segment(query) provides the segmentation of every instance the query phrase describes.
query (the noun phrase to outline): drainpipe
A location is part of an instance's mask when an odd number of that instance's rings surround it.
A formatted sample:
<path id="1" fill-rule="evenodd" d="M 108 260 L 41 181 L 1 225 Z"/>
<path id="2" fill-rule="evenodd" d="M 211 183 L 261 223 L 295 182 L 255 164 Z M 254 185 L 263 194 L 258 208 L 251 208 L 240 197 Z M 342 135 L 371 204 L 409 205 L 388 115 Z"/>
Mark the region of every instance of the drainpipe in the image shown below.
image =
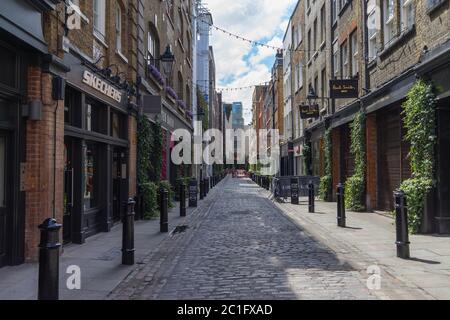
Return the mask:
<path id="1" fill-rule="evenodd" d="M 367 12 L 368 6 L 367 1 L 362 1 L 362 7 L 363 13 L 362 11 L 363 23 L 362 21 L 363 29 L 363 36 L 364 58 L 364 84 L 366 92 L 371 89 L 370 88 L 370 79 L 368 69 L 368 61 L 369 57 L 368 46 L 368 26 L 367 21 L 368 17 Z"/>

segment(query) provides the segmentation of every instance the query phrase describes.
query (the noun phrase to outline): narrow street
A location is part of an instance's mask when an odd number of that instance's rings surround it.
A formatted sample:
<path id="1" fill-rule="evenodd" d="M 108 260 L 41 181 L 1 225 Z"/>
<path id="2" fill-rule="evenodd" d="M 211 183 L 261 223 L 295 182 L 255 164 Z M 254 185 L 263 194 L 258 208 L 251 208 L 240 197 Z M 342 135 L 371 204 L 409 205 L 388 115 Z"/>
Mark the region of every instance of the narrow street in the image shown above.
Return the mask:
<path id="1" fill-rule="evenodd" d="M 143 263 L 122 282 L 108 298 L 114 299 L 373 299 L 377 297 L 366 288 L 366 282 L 361 273 L 354 269 L 345 261 L 341 261 L 333 251 L 287 219 L 267 197 L 266 193 L 249 179 L 234 179 L 228 177 L 211 192 L 201 208 L 187 220 L 188 226 L 185 232 L 175 233 L 163 242 L 159 248 L 144 259 Z"/>

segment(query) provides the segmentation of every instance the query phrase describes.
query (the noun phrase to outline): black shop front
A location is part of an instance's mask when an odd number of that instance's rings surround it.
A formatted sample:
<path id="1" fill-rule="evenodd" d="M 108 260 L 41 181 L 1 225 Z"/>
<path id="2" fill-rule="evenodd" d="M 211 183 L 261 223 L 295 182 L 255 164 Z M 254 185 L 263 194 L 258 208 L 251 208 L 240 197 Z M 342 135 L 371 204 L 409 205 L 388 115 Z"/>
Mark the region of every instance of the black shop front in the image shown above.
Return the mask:
<path id="1" fill-rule="evenodd" d="M 88 64 L 83 63 L 74 56 L 68 54 L 65 59 L 72 67 L 72 71 L 68 74 L 65 95 L 65 133 L 64 142 L 65 146 L 64 159 L 64 203 L 63 236 L 65 242 L 83 243 L 86 238 L 100 232 L 108 232 L 114 224 L 120 220 L 124 202 L 128 197 L 128 144 L 128 100 L 127 93 L 104 77 L 94 68 L 90 68 Z"/>

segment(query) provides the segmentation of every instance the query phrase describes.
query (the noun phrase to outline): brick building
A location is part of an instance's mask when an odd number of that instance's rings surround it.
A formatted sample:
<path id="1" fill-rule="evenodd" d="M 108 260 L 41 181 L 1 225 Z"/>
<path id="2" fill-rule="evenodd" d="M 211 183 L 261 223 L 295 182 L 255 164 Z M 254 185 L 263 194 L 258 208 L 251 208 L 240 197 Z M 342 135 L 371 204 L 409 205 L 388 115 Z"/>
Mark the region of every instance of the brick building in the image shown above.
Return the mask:
<path id="1" fill-rule="evenodd" d="M 327 129 L 331 130 L 332 146 L 332 164 L 333 188 L 339 182 L 345 182 L 353 173 L 354 161 L 350 148 L 350 123 L 359 111 L 366 114 L 366 177 L 365 204 L 367 210 L 393 211 L 393 192 L 403 181 L 411 176 L 409 161 L 407 157 L 410 147 L 406 141 L 401 111 L 401 106 L 417 78 L 430 79 L 439 90 L 438 105 L 436 113 L 438 145 L 436 152 L 437 168 L 437 185 L 434 191 L 430 194 L 422 225 L 422 232 L 450 233 L 450 220 L 448 195 L 449 173 L 446 159 L 449 155 L 446 145 L 448 138 L 447 122 L 449 101 L 449 85 L 448 80 L 450 35 L 449 0 L 425 1 L 381 0 L 357 1 L 337 1 L 299 1 L 289 24 L 296 26 L 295 17 L 304 3 L 304 27 L 299 36 L 304 40 L 304 57 L 298 59 L 306 64 L 304 79 L 308 89 L 293 104 L 308 102 L 304 94 L 312 92 L 317 96 L 315 100 L 320 106 L 319 118 L 305 120 L 304 141 L 312 147 L 312 174 L 322 176 L 324 172 L 323 134 Z M 355 79 L 358 87 L 357 96 L 346 99 L 331 99 L 329 80 Z M 285 73 L 285 82 L 293 78 Z M 288 31 L 295 33 L 295 27 Z M 293 82 L 296 89 L 295 76 Z"/>
<path id="2" fill-rule="evenodd" d="M 137 58 L 140 94 L 141 98 L 139 102 L 143 109 L 144 114 L 152 121 L 158 120 L 162 125 L 164 146 L 163 153 L 163 166 L 161 174 L 161 180 L 169 180 L 174 186 L 179 176 L 191 176 L 192 168 L 185 166 L 185 172 L 180 171 L 181 167 L 175 166 L 171 160 L 171 150 L 174 146 L 170 139 L 173 131 L 180 128 L 193 132 L 193 97 L 196 90 L 193 80 L 193 42 L 194 38 L 193 25 L 193 1 L 154 1 L 146 0 L 141 2 L 138 19 L 137 40 L 138 45 Z M 172 52 L 175 60 L 170 70 L 165 70 L 162 58 L 165 52 Z"/>

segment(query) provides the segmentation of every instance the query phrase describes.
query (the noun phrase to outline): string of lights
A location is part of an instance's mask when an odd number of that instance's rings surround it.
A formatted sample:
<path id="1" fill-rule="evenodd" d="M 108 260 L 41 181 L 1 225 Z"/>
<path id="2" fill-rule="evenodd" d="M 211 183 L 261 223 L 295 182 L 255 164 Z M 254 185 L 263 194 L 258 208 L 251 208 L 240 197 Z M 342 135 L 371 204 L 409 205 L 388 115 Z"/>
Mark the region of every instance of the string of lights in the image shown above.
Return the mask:
<path id="1" fill-rule="evenodd" d="M 236 34 L 229 31 L 223 28 L 219 27 L 215 25 L 209 21 L 205 20 L 198 16 L 192 15 L 194 19 L 196 19 L 207 24 L 212 28 L 227 35 L 231 37 L 251 44 L 255 46 L 263 47 L 279 51 L 285 51 L 286 49 L 276 46 L 263 43 L 259 41 L 252 40 Z M 316 49 L 300 49 L 296 48 L 298 49 L 287 49 L 291 52 L 310 52 L 314 53 L 320 51 Z M 325 49 L 321 49 L 321 51 L 328 51 L 328 49 L 324 48 Z"/>
<path id="2" fill-rule="evenodd" d="M 219 92 L 229 92 L 246 90 L 254 88 L 260 86 L 268 85 L 269 82 L 265 82 L 251 85 L 247 86 L 235 87 L 215 87 L 211 85 L 202 85 L 197 83 L 193 83 L 191 80 L 191 83 L 192 85 L 197 87 L 197 88 L 206 90 L 213 89 L 214 89 Z"/>

